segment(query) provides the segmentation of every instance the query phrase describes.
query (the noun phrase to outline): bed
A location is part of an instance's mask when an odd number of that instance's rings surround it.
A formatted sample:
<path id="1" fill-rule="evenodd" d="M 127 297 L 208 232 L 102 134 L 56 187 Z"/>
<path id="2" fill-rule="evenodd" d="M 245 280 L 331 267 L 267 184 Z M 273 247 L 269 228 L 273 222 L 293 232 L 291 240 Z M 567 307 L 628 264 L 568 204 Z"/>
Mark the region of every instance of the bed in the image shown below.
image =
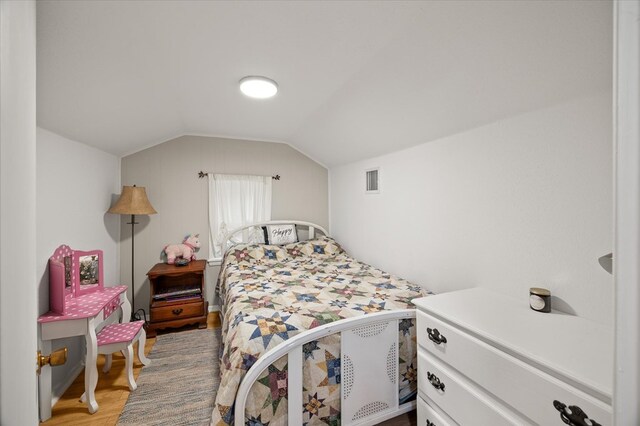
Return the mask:
<path id="1" fill-rule="evenodd" d="M 410 300 L 428 294 L 424 289 L 353 259 L 319 226 L 305 222 L 275 221 L 242 227 L 229 233 L 227 241 L 233 240 L 233 236 L 271 224 L 295 224 L 298 230 L 307 227 L 306 240 L 284 245 L 253 243 L 230 244 L 226 249 L 217 285 L 221 303 L 222 345 L 220 362 L 221 380 L 212 417 L 212 425 L 322 425 L 373 424 L 415 408 L 416 377 L 415 316 Z"/>

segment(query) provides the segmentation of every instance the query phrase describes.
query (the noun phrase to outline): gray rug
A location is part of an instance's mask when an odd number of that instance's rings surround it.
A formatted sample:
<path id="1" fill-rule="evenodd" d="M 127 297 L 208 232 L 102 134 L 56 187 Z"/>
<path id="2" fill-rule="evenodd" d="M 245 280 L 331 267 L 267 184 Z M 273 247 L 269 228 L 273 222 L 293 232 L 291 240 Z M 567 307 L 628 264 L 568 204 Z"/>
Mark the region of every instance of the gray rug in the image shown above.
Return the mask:
<path id="1" fill-rule="evenodd" d="M 220 341 L 220 328 L 186 331 L 159 335 L 149 357 L 152 361 L 151 365 L 143 368 L 137 380 L 138 389 L 130 394 L 124 409 L 118 421 L 118 425 L 208 425 L 210 420 L 219 383 L 219 368 L 218 357 Z"/>

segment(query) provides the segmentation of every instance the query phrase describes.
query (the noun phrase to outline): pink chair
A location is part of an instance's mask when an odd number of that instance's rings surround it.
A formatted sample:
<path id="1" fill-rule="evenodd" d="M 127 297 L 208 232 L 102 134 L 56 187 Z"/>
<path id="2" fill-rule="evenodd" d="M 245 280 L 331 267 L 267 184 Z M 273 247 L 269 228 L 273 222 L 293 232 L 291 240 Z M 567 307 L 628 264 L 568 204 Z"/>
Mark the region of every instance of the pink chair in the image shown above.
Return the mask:
<path id="1" fill-rule="evenodd" d="M 133 344 L 138 340 L 138 357 L 141 363 L 146 366 L 152 362 L 144 355 L 144 350 L 146 339 L 146 333 L 143 327 L 145 321 L 134 321 L 136 322 L 115 323 L 105 326 L 97 335 L 98 354 L 106 355 L 106 360 L 102 371 L 106 373 L 110 370 L 112 363 L 112 353 L 120 351 L 125 357 L 128 384 L 131 391 L 136 390 L 137 386 L 133 374 Z M 84 403 L 85 396 L 84 393 L 81 399 Z"/>
<path id="2" fill-rule="evenodd" d="M 132 392 L 137 388 L 133 375 L 133 343 L 138 341 L 138 357 L 141 363 L 146 366 L 152 362 L 144 355 L 144 350 L 146 339 L 146 333 L 143 327 L 145 321 L 137 321 L 125 323 L 116 323 L 108 325 L 101 330 L 97 335 L 98 349 L 98 353 L 106 355 L 106 361 L 102 371 L 105 373 L 111 369 L 112 358 L 111 354 L 118 351 L 122 352 L 125 358 L 129 387 Z"/>

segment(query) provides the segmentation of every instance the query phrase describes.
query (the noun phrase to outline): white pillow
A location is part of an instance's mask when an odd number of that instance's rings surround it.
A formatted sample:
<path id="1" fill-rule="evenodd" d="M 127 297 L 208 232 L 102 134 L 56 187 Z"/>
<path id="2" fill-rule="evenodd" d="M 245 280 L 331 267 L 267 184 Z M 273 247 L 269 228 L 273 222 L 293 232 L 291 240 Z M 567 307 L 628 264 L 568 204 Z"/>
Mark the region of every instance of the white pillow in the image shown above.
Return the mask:
<path id="1" fill-rule="evenodd" d="M 267 225 L 268 244 L 279 245 L 294 243 L 298 241 L 295 225 Z"/>
<path id="2" fill-rule="evenodd" d="M 249 234 L 247 243 L 250 244 L 265 244 L 264 235 L 264 233 L 261 227 L 254 227 L 249 230 Z"/>

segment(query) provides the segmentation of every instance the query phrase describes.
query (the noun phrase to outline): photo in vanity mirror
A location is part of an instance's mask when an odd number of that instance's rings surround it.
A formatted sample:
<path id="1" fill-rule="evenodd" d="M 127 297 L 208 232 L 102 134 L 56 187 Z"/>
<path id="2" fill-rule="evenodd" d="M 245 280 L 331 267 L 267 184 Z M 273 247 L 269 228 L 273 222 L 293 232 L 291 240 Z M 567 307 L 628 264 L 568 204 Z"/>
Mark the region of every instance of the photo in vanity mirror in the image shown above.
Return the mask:
<path id="1" fill-rule="evenodd" d="M 87 256 L 81 256 L 79 259 L 79 266 L 80 284 L 83 285 L 97 284 L 99 281 L 99 260 L 98 255 L 91 255 Z"/>

